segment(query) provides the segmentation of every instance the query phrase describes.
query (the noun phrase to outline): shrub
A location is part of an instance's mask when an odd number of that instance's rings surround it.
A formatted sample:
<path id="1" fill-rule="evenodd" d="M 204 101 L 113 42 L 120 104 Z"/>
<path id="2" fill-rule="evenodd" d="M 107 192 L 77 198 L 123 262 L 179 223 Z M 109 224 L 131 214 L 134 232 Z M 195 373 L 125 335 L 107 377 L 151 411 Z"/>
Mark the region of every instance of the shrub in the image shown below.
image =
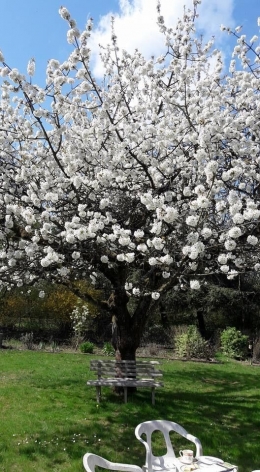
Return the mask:
<path id="1" fill-rule="evenodd" d="M 166 330 L 164 327 L 158 324 L 155 324 L 146 329 L 142 339 L 142 344 L 146 345 L 151 343 L 159 345 L 167 345 L 171 342 L 169 329 Z"/>
<path id="2" fill-rule="evenodd" d="M 198 330 L 196 326 L 191 325 L 186 328 L 185 331 L 175 336 L 175 353 L 178 357 L 197 358 L 210 358 L 210 348 L 208 343 L 201 335 Z"/>
<path id="3" fill-rule="evenodd" d="M 93 353 L 94 349 L 94 344 L 88 341 L 85 342 L 80 345 L 80 351 L 83 353 Z"/>
<path id="4" fill-rule="evenodd" d="M 114 356 L 115 354 L 115 350 L 111 343 L 109 342 L 105 342 L 103 348 L 103 350 L 102 351 L 105 356 Z"/>
<path id="5" fill-rule="evenodd" d="M 89 324 L 89 310 L 87 306 L 88 305 L 77 305 L 72 312 L 70 317 L 72 321 L 72 325 L 75 336 L 76 341 L 75 348 L 77 350 L 79 345 L 86 330 Z"/>
<path id="6" fill-rule="evenodd" d="M 26 333 L 22 335 L 20 339 L 24 344 L 27 349 L 32 350 L 34 346 L 33 341 L 34 335 L 33 337 L 33 332 L 29 332 L 31 333 Z"/>
<path id="7" fill-rule="evenodd" d="M 149 356 L 159 356 L 159 347 L 154 343 L 150 343 L 152 344 L 148 344 L 147 348 L 149 353 Z"/>
<path id="8" fill-rule="evenodd" d="M 248 355 L 248 336 L 244 335 L 238 330 L 234 327 L 229 327 L 221 333 L 221 348 L 224 354 L 232 358 L 236 358 L 245 359 Z"/>

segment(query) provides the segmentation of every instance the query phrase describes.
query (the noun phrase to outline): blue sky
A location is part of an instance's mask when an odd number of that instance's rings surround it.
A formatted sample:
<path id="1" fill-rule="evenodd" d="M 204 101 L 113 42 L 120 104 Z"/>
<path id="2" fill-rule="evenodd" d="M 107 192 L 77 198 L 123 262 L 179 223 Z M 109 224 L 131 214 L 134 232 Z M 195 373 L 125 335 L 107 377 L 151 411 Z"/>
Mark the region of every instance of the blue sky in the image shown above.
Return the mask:
<path id="1" fill-rule="evenodd" d="M 1 19 L 0 40 L 0 47 L 5 57 L 6 62 L 12 67 L 16 67 L 25 74 L 28 61 L 33 56 L 36 60 L 36 81 L 40 82 L 44 81 L 44 73 L 48 59 L 55 58 L 65 60 L 71 49 L 66 40 L 67 23 L 59 17 L 58 10 L 63 0 L 0 0 L 0 15 Z M 83 28 L 89 16 L 94 17 L 96 29 L 93 39 L 92 47 L 96 55 L 98 50 L 97 44 L 101 41 L 106 43 L 109 37 L 109 20 L 111 12 L 116 13 L 119 42 L 124 47 L 130 49 L 137 46 L 147 55 L 160 53 L 157 37 L 153 29 L 156 0 L 64 0 L 63 5 L 67 7 L 80 28 Z M 231 49 L 229 37 L 220 32 L 219 27 L 221 23 L 233 26 L 244 25 L 244 30 L 250 39 L 252 35 L 260 33 L 256 21 L 260 13 L 260 0 L 203 0 L 200 9 L 201 21 L 200 25 L 206 36 L 215 35 L 218 39 L 218 44 L 227 54 Z M 161 0 L 162 8 L 167 24 L 173 23 L 182 12 L 183 4 L 189 4 L 191 0 Z"/>

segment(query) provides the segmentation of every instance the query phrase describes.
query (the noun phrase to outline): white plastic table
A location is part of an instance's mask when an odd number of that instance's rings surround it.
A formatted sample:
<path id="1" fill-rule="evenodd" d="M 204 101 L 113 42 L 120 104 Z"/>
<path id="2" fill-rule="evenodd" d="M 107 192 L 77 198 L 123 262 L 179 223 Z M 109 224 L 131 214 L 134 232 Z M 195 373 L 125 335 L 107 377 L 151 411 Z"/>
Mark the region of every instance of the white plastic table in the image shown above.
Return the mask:
<path id="1" fill-rule="evenodd" d="M 229 472 L 238 472 L 238 466 L 230 464 L 224 461 L 223 464 L 217 463 L 210 463 L 210 461 L 205 459 L 205 463 L 203 457 L 200 462 L 200 460 L 194 462 L 194 467 L 196 467 L 192 469 L 188 469 L 192 466 L 190 464 L 186 464 L 179 459 L 181 458 L 176 458 L 171 460 L 171 464 L 175 465 L 176 469 L 170 467 L 170 463 L 168 469 L 153 469 L 153 472 Z M 166 465 L 167 468 L 167 462 Z"/>

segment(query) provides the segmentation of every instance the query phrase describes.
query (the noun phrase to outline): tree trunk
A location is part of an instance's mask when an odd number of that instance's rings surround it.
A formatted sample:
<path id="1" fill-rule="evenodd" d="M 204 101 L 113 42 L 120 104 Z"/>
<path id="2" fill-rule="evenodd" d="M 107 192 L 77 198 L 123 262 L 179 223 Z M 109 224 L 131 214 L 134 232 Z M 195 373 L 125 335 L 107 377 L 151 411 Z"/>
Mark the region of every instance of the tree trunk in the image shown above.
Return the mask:
<path id="1" fill-rule="evenodd" d="M 198 328 L 201 335 L 201 336 L 205 338 L 206 332 L 205 322 L 204 317 L 204 312 L 203 308 L 201 308 L 197 310 L 197 314 Z"/>
<path id="2" fill-rule="evenodd" d="M 161 322 L 162 325 L 165 329 L 169 327 L 169 320 L 167 314 L 167 312 L 165 308 L 165 304 L 161 302 L 159 304 L 159 310 L 160 314 Z"/>
<path id="3" fill-rule="evenodd" d="M 140 300 L 134 313 L 130 314 L 127 306 L 128 298 L 116 296 L 115 299 L 115 305 L 113 310 L 114 314 L 112 318 L 112 343 L 115 350 L 120 352 L 121 358 L 123 360 L 136 360 L 136 351 L 140 344 L 141 338 L 145 327 L 147 316 L 151 301 L 149 296 Z"/>
<path id="4" fill-rule="evenodd" d="M 113 315 L 112 322 L 112 344 L 115 350 L 120 353 L 121 360 L 136 360 L 136 349 L 139 347 L 141 335 L 142 333 L 132 326 L 132 320 L 129 314 L 127 322 L 127 326 L 125 326 L 126 319 L 124 316 L 124 322 Z"/>

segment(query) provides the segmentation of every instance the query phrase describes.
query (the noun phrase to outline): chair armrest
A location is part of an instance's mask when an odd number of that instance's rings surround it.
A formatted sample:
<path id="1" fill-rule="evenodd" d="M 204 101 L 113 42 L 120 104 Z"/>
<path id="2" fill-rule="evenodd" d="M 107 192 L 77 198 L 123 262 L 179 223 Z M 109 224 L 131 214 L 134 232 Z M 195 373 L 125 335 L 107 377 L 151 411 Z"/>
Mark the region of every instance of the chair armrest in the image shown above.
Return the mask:
<path id="1" fill-rule="evenodd" d="M 148 471 L 151 471 L 152 469 L 152 452 L 150 447 L 148 443 L 141 437 L 139 432 L 141 428 L 139 428 L 139 425 L 138 425 L 135 430 L 135 435 L 138 440 L 145 446 L 146 452 L 146 461 L 145 466 L 146 466 Z"/>

